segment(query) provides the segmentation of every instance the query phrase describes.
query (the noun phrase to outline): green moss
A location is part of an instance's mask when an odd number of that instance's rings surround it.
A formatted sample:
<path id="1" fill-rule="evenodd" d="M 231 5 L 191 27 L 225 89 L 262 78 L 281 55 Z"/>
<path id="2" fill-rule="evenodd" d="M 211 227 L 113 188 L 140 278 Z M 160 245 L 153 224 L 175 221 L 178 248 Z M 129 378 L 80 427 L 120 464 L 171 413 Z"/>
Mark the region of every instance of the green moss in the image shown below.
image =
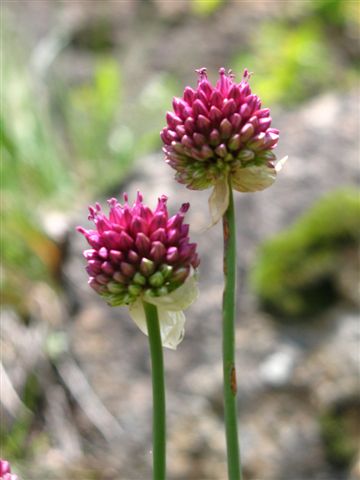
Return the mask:
<path id="1" fill-rule="evenodd" d="M 331 304 L 338 299 L 334 281 L 337 271 L 341 268 L 342 254 L 351 246 L 358 245 L 360 238 L 360 201 L 359 192 L 352 190 L 336 191 L 322 199 L 306 213 L 291 227 L 265 243 L 260 247 L 256 263 L 251 274 L 251 283 L 263 306 L 271 312 L 281 316 L 292 317 L 314 314 Z"/>
<path id="2" fill-rule="evenodd" d="M 347 402 L 345 405 L 339 405 L 330 410 L 320 417 L 320 428 L 326 456 L 327 460 L 334 468 L 342 470 L 347 469 L 351 466 L 355 458 L 357 451 L 358 443 L 360 439 L 359 425 L 359 400 Z"/>

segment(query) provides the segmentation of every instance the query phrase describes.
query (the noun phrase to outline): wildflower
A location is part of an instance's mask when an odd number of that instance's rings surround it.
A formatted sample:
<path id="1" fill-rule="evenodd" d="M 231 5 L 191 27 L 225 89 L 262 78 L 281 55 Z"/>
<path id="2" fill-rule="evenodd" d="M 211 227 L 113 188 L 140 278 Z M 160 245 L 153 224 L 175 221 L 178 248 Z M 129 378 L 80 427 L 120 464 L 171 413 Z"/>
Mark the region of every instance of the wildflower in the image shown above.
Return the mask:
<path id="1" fill-rule="evenodd" d="M 94 207 L 89 207 L 89 219 L 94 222 L 97 230 L 87 230 L 79 226 L 77 230 L 85 236 L 92 249 L 83 251 L 87 262 L 86 270 L 89 275 L 89 285 L 112 306 L 125 305 L 129 306 L 131 316 L 143 332 L 147 333 L 145 317 L 142 300 L 157 306 L 163 345 L 174 349 L 182 339 L 184 330 L 185 317 L 182 310 L 188 307 L 197 296 L 196 269 L 200 263 L 196 250 L 196 244 L 188 242 L 189 225 L 183 223 L 185 214 L 189 208 L 189 203 L 183 204 L 178 213 L 169 218 L 166 205 L 167 196 L 159 197 L 157 208 L 153 211 L 142 202 L 142 196 L 139 191 L 133 207 L 128 204 L 128 196 L 124 194 L 125 205 L 120 205 L 115 198 L 109 200 L 110 211 L 108 217 L 103 213 L 99 203 Z"/>
<path id="2" fill-rule="evenodd" d="M 229 178 L 233 189 L 242 192 L 252 192 L 262 190 L 270 186 L 275 180 L 277 174 L 285 160 L 278 162 L 273 151 L 277 144 L 280 131 L 271 127 L 270 109 L 261 108 L 261 102 L 258 96 L 251 93 L 251 89 L 248 82 L 250 75 L 246 68 L 241 83 L 234 82 L 234 76 L 230 70 L 226 75 L 224 67 L 219 70 L 220 77 L 214 88 L 208 80 L 205 68 L 198 70 L 199 78 L 196 90 L 186 87 L 182 98 L 173 98 L 173 112 L 168 112 L 166 117 L 167 125 L 161 133 L 167 163 L 176 171 L 175 179 L 191 189 L 202 190 L 213 186 L 214 190 L 209 200 L 214 223 L 216 223 L 226 210 L 229 202 Z"/>
<path id="3" fill-rule="evenodd" d="M 11 473 L 11 470 L 9 462 L 5 460 L 1 459 L 0 460 L 0 480 L 18 480 L 18 479 L 17 475 Z"/>

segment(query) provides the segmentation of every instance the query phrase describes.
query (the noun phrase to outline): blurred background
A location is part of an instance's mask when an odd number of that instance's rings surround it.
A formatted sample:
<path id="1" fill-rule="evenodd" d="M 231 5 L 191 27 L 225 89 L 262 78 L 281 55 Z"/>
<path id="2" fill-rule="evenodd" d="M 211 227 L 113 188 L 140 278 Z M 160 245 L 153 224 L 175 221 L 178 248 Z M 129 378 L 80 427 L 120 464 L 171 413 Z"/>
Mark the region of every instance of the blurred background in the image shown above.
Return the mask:
<path id="1" fill-rule="evenodd" d="M 350 480 L 360 479 L 360 405 L 359 388 L 360 330 L 358 321 L 360 209 L 359 196 L 359 2 L 348 0 L 284 1 L 178 0 L 22 0 L 3 0 L 1 11 L 2 58 L 1 97 L 2 241 L 1 386 L 1 457 L 9 459 L 22 480 L 140 480 L 151 477 L 151 388 L 147 340 L 134 325 L 124 308 L 109 308 L 88 287 L 82 254 L 86 242 L 74 231 L 77 224 L 87 225 L 87 204 L 127 191 L 132 199 L 140 187 L 148 204 L 154 206 L 159 193 L 168 193 L 170 210 L 175 212 L 183 201 L 191 201 L 190 221 L 193 240 L 198 242 L 202 262 L 200 272 L 201 297 L 188 311 L 185 339 L 176 352 L 165 351 L 168 411 L 168 479 L 173 480 L 226 480 L 226 466 L 222 414 L 221 342 L 222 233 L 219 225 L 204 233 L 208 221 L 207 192 L 189 192 L 172 180 L 173 172 L 163 161 L 159 134 L 174 95 L 180 96 L 185 85 L 196 86 L 195 68 L 207 66 L 211 81 L 216 79 L 219 67 L 232 68 L 239 80 L 245 67 L 252 71 L 251 87 L 272 110 L 273 126 L 281 130 L 278 156 L 289 155 L 289 161 L 273 187 L 258 194 L 236 194 L 239 257 L 237 359 L 241 443 L 245 480 Z"/>

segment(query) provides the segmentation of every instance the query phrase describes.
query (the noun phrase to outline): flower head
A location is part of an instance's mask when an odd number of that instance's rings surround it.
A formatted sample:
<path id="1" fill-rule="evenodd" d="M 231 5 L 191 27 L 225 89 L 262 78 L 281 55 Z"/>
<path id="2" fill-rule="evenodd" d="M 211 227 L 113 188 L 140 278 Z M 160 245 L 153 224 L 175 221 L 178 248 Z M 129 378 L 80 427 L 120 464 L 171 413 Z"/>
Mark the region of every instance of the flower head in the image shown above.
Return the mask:
<path id="1" fill-rule="evenodd" d="M 18 480 L 18 479 L 17 475 L 13 474 L 11 474 L 11 470 L 9 462 L 5 460 L 1 459 L 0 460 L 0 480 Z"/>
<path id="2" fill-rule="evenodd" d="M 196 244 L 189 242 L 189 225 L 183 223 L 185 214 L 189 208 L 189 204 L 183 204 L 178 213 L 170 218 L 166 207 L 167 197 L 162 195 L 154 212 L 142 202 L 142 196 L 139 191 L 133 207 L 128 204 L 128 196 L 124 195 L 125 202 L 123 206 L 114 198 L 108 201 L 110 208 L 108 217 L 103 212 L 99 204 L 89 208 L 89 219 L 94 222 L 96 230 L 87 230 L 78 226 L 78 231 L 84 235 L 92 248 L 84 251 L 87 264 L 86 270 L 89 275 L 89 285 L 112 306 L 128 305 L 134 319 L 142 330 L 146 331 L 142 300 L 157 305 L 160 319 L 166 327 L 162 330 L 164 346 L 174 347 L 181 340 L 185 318 L 182 312 L 197 296 L 195 270 L 200 263 L 196 250 Z M 179 320 L 183 325 L 179 329 Z"/>
<path id="3" fill-rule="evenodd" d="M 265 189 L 273 183 L 276 177 L 277 167 L 276 157 L 273 151 L 278 142 L 279 131 L 271 127 L 270 109 L 261 108 L 261 102 L 258 96 L 252 93 L 248 82 L 250 75 L 246 68 L 241 83 L 236 83 L 231 70 L 227 75 L 224 68 L 219 70 L 220 78 L 214 87 L 207 78 L 206 68 L 197 70 L 199 76 L 197 88 L 186 87 L 182 98 L 173 98 L 173 112 L 167 112 L 167 126 L 161 132 L 167 163 L 176 170 L 176 180 L 191 189 L 200 190 L 215 186 L 213 198 L 214 208 L 220 210 L 215 216 L 222 215 L 228 204 L 228 190 L 229 178 L 234 189 L 243 192 L 251 192 Z M 227 198 L 227 202 L 223 201 L 221 206 L 220 198 Z"/>

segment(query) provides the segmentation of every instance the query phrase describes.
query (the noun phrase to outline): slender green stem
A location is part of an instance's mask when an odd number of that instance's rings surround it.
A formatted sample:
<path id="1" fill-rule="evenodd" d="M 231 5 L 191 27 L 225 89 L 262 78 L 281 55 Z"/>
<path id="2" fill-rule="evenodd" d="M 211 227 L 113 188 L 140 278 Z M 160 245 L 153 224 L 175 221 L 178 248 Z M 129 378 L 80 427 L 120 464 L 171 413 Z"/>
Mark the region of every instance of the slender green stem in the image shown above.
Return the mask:
<path id="1" fill-rule="evenodd" d="M 157 307 L 144 301 L 143 303 L 147 325 L 151 358 L 152 370 L 153 411 L 153 480 L 165 480 L 166 476 L 166 417 L 165 394 L 164 369 L 163 362 L 163 353 L 158 316 Z"/>
<path id="2" fill-rule="evenodd" d="M 236 397 L 237 391 L 235 361 L 235 323 L 236 301 L 236 279 L 237 267 L 236 244 L 236 227 L 232 188 L 230 179 L 229 182 L 230 195 L 229 205 L 223 217 L 224 251 L 224 279 L 225 283 L 223 297 L 223 365 L 224 387 L 224 409 L 227 451 L 228 473 L 229 480 L 241 480 L 242 476 L 240 463 L 239 446 L 237 426 L 237 406 Z"/>

